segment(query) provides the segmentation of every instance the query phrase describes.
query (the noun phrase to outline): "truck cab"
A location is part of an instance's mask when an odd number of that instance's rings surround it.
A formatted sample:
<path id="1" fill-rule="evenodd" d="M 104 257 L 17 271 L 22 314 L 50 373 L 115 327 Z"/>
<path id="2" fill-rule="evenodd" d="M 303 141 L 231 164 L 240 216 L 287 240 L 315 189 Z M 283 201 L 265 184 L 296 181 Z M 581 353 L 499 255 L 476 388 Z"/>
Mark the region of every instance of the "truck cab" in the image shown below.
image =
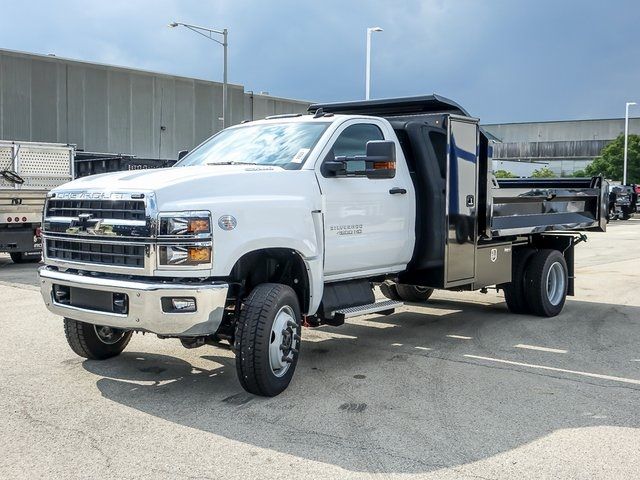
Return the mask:
<path id="1" fill-rule="evenodd" d="M 573 294 L 573 247 L 581 237 L 566 230 L 604 230 L 607 203 L 600 178 L 551 185 L 500 184 L 498 194 L 492 187 L 490 149 L 477 121 L 454 102 L 437 96 L 406 99 L 314 105 L 308 115 L 282 115 L 225 129 L 198 146 L 172 168 L 90 176 L 73 181 L 49 192 L 43 222 L 45 266 L 40 270 L 42 296 L 49 310 L 63 317 L 70 347 L 82 357 L 104 359 L 121 353 L 134 332 L 152 332 L 163 338 L 179 338 L 186 348 L 213 345 L 234 350 L 239 381 L 248 392 L 272 397 L 285 389 L 291 380 L 300 353 L 302 326 L 339 325 L 354 315 L 391 313 L 405 301 L 427 301 L 434 288 L 474 290 L 494 286 L 504 289 L 509 309 L 551 317 L 561 312 L 567 294 Z M 373 293 L 378 285 L 387 299 L 379 301 Z M 540 274 L 524 276 L 533 267 Z"/>

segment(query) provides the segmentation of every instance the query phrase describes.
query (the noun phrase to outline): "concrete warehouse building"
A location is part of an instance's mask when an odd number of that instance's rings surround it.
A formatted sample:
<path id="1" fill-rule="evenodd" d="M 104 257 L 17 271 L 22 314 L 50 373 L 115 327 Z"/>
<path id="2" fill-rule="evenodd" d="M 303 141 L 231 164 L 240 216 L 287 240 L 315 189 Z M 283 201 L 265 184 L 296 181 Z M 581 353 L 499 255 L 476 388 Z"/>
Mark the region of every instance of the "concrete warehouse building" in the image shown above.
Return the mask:
<path id="1" fill-rule="evenodd" d="M 71 143 L 86 151 L 131 154 L 146 158 L 175 159 L 179 150 L 190 149 L 222 127 L 222 83 L 145 71 L 0 49 L 0 139 L 29 141 Z M 232 124 L 276 114 L 305 112 L 310 102 L 278 98 L 245 91 L 243 85 L 229 84 L 228 90 L 230 119 Z"/>
<path id="2" fill-rule="evenodd" d="M 615 119 L 602 119 L 495 124 L 483 125 L 484 129 L 492 135 L 498 143 L 494 147 L 494 160 L 506 160 L 528 162 L 546 162 L 557 176 L 569 176 L 578 170 L 582 170 L 600 154 L 602 148 L 624 132 L 624 117 Z M 632 118 L 629 122 L 629 134 L 640 134 L 640 118 Z"/>

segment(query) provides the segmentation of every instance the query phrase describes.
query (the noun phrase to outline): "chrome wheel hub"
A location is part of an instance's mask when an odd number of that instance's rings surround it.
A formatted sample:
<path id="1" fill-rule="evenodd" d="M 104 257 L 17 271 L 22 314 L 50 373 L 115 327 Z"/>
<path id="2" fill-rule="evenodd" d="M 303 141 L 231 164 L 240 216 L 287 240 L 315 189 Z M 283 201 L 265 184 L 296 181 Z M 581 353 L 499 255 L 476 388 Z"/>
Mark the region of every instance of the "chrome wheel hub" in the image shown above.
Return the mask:
<path id="1" fill-rule="evenodd" d="M 555 306 L 559 305 L 564 295 L 566 280 L 564 270 L 559 262 L 554 262 L 548 271 L 546 284 L 547 286 L 547 297 L 550 303 Z"/>
<path id="2" fill-rule="evenodd" d="M 273 322 L 270 335 L 269 354 L 269 359 L 272 372 L 277 377 L 282 377 L 288 371 L 296 353 L 298 348 L 300 338 L 297 332 L 299 326 L 296 321 L 294 311 L 290 306 L 285 305 L 278 311 Z"/>

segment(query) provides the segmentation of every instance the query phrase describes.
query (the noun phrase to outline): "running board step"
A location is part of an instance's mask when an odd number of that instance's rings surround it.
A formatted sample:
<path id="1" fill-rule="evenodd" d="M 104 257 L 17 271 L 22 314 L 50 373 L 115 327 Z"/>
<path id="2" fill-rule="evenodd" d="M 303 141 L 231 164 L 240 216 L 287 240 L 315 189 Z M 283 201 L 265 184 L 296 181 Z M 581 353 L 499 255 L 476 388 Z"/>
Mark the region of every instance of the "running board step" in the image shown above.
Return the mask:
<path id="1" fill-rule="evenodd" d="M 400 302 L 392 300 L 387 300 L 368 304 L 346 308 L 335 311 L 334 319 L 343 324 L 344 319 L 366 315 L 376 313 L 385 315 L 392 314 L 396 308 L 401 308 L 404 304 Z"/>

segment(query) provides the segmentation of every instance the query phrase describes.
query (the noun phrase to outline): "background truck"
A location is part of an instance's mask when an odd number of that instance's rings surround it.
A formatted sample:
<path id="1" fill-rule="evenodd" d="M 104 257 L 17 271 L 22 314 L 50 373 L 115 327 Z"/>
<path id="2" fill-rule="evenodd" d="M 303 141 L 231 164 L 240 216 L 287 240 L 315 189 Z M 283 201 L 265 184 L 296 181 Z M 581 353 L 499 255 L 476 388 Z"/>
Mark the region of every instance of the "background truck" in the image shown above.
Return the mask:
<path id="1" fill-rule="evenodd" d="M 17 142 L 0 141 L 0 252 L 8 252 L 14 262 L 38 262 L 41 258 L 40 224 L 47 191 L 73 179 L 73 165 L 74 147 L 69 145 L 49 143 Z"/>
<path id="2" fill-rule="evenodd" d="M 68 344 L 80 356 L 101 360 L 121 353 L 134 332 L 153 332 L 161 338 L 178 338 L 187 349 L 212 344 L 234 350 L 239 381 L 248 392 L 273 397 L 289 385 L 299 357 L 302 326 L 340 325 L 349 317 L 374 313 L 389 314 L 404 301 L 425 302 L 434 289 L 475 290 L 496 286 L 503 290 L 510 311 L 552 317 L 561 313 L 567 295 L 574 295 L 574 246 L 584 239 L 583 230 L 605 231 L 608 190 L 603 178 L 544 180 L 521 179 L 496 181 L 491 172 L 488 140 L 475 119 L 453 101 L 435 96 L 317 105 L 306 115 L 283 115 L 228 128 L 207 140 L 171 168 L 85 177 L 53 190 L 46 201 L 43 230 L 45 265 L 40 271 L 42 297 L 50 311 L 63 316 Z M 373 287 L 379 286 L 388 299 L 376 301 Z"/>
<path id="3" fill-rule="evenodd" d="M 128 171 L 167 167 L 174 164 L 176 160 L 164 160 L 140 158 L 131 155 L 77 151 L 73 145 L 52 143 L 16 142 L 0 141 L 0 252 L 8 252 L 15 263 L 36 262 L 41 261 L 41 247 L 40 228 L 43 210 L 47 192 L 53 188 L 80 177 L 116 171 Z"/>
<path id="4" fill-rule="evenodd" d="M 613 185 L 610 187 L 609 202 L 609 219 L 617 219 L 628 220 L 632 214 L 636 212 L 637 204 L 637 194 L 633 185 Z"/>

